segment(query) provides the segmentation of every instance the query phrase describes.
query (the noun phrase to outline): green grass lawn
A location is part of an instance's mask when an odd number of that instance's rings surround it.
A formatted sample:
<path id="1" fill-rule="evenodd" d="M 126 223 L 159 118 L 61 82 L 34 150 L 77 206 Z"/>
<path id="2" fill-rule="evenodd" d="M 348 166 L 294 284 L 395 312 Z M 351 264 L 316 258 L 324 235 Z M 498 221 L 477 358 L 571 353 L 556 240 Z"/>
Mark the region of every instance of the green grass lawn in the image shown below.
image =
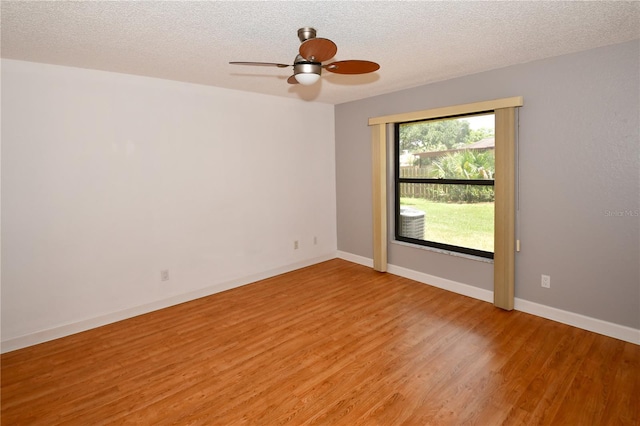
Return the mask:
<path id="1" fill-rule="evenodd" d="M 425 240 L 493 252 L 494 248 L 494 203 L 481 203 L 465 204 L 432 202 L 421 198 L 401 198 L 401 205 L 411 207 L 425 212 Z"/>

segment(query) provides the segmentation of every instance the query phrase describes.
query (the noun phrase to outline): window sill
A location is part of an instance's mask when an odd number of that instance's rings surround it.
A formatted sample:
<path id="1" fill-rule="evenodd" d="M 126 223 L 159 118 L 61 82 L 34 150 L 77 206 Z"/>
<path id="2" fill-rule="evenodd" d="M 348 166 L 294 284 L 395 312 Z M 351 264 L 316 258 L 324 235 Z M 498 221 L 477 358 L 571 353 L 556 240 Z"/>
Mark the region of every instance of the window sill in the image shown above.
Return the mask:
<path id="1" fill-rule="evenodd" d="M 493 264 L 495 259 L 490 259 L 482 257 L 446 250 L 415 244 L 405 242 L 396 240 L 391 240 L 390 243 L 393 244 L 424 250 L 463 258 L 480 262 Z"/>

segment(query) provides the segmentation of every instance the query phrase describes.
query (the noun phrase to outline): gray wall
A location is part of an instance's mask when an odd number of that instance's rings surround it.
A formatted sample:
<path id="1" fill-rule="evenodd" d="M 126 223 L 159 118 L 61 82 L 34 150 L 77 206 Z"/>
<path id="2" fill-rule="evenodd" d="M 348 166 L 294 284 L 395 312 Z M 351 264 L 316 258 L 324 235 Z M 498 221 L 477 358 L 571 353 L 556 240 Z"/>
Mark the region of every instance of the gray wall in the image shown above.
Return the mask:
<path id="1" fill-rule="evenodd" d="M 339 251 L 372 258 L 371 179 L 370 130 L 366 121 L 371 117 L 522 95 L 525 103 L 519 112 L 519 222 L 517 230 L 523 248 L 516 258 L 516 297 L 533 302 L 634 328 L 640 328 L 640 174 L 639 157 L 640 135 L 640 40 L 496 70 L 348 103 L 336 106 L 337 225 Z M 389 263 L 416 271 L 491 290 L 493 277 L 492 264 L 389 243 Z M 540 274 L 551 275 L 551 289 L 540 287 Z"/>

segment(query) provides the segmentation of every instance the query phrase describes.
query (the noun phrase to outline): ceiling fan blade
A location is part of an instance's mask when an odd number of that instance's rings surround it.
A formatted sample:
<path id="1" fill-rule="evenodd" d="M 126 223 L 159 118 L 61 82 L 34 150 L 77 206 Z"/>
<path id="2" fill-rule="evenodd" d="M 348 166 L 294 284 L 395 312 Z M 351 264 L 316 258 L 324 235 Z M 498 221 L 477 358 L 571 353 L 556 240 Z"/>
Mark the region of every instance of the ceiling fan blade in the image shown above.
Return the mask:
<path id="1" fill-rule="evenodd" d="M 326 70 L 334 73 L 343 74 L 361 74 L 368 73 L 376 71 L 380 68 L 379 64 L 370 61 L 358 60 L 346 60 L 344 61 L 337 61 L 323 66 Z"/>
<path id="2" fill-rule="evenodd" d="M 280 68 L 285 68 L 290 66 L 292 65 L 283 64 L 279 63 L 259 62 L 229 62 L 229 64 L 235 65 L 239 65 L 260 66 L 274 66 Z"/>
<path id="3" fill-rule="evenodd" d="M 312 38 L 303 42 L 300 46 L 299 52 L 302 57 L 308 61 L 315 62 L 322 62 L 332 58 L 337 52 L 337 47 L 335 43 L 329 39 L 319 38 Z"/>
<path id="4" fill-rule="evenodd" d="M 287 80 L 287 83 L 292 84 L 299 84 L 299 83 L 295 77 L 295 75 L 291 75 Z"/>

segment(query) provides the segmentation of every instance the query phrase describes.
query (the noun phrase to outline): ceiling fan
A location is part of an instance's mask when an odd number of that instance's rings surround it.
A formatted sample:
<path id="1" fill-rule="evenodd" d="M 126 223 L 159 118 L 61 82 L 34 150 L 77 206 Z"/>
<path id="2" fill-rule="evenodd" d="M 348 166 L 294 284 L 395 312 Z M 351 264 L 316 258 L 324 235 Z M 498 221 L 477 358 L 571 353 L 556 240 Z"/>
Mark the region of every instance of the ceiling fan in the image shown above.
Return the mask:
<path id="1" fill-rule="evenodd" d="M 293 84 L 312 85 L 319 80 L 323 68 L 331 72 L 339 74 L 361 74 L 373 72 L 380 68 L 379 64 L 370 61 L 360 60 L 351 60 L 337 61 L 322 65 L 322 62 L 330 59 L 334 57 L 337 51 L 337 46 L 333 41 L 323 38 L 316 38 L 316 29 L 309 27 L 303 27 L 298 30 L 298 36 L 301 42 L 299 52 L 294 61 L 293 65 L 279 63 L 261 62 L 229 62 L 233 65 L 269 66 L 283 68 L 293 66 L 294 74 L 288 78 L 287 82 Z"/>

